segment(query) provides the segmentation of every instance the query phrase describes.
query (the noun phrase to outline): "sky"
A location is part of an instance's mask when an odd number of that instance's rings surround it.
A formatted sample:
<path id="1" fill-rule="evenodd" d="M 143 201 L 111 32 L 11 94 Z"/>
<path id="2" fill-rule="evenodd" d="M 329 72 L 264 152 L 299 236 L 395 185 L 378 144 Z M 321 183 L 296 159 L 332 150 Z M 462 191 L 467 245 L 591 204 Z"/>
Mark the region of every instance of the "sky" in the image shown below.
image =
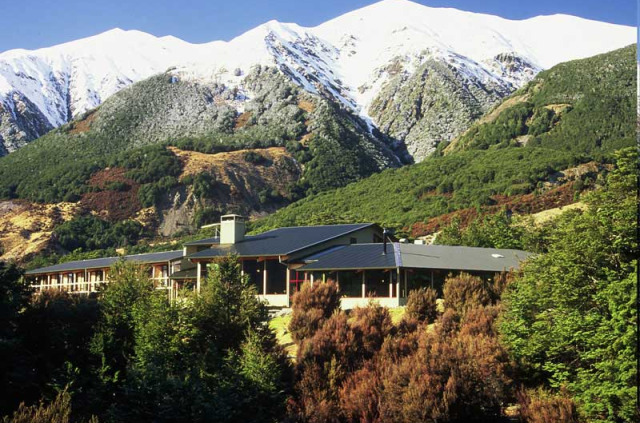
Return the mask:
<path id="1" fill-rule="evenodd" d="M 166 0 L 0 0 L 0 52 L 16 48 L 34 49 L 58 44 L 93 35 L 117 27 L 124 29 L 137 29 L 157 36 L 172 35 L 192 43 L 201 43 L 216 40 L 229 40 L 258 25 L 273 19 L 285 22 L 294 22 L 303 26 L 314 26 L 345 13 L 376 2 L 374 0 Z M 523 19 L 539 15 L 562 13 L 613 23 L 636 26 L 638 14 L 635 0 L 413 0 L 418 3 L 433 7 L 451 7 L 463 10 L 497 15 L 510 19 Z"/>

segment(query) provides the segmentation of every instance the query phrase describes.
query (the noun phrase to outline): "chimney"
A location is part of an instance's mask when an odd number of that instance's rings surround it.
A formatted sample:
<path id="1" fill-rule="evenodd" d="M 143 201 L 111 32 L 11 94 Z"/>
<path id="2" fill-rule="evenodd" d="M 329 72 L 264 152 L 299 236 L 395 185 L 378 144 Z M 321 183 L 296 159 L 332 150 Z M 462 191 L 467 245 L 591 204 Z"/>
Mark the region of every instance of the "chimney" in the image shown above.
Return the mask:
<path id="1" fill-rule="evenodd" d="M 388 239 L 389 231 L 385 228 L 383 228 L 383 255 L 386 255 L 387 251 L 387 237 Z"/>
<path id="2" fill-rule="evenodd" d="M 232 214 L 221 216 L 220 231 L 220 244 L 234 244 L 244 239 L 245 229 L 245 221 L 243 216 Z"/>

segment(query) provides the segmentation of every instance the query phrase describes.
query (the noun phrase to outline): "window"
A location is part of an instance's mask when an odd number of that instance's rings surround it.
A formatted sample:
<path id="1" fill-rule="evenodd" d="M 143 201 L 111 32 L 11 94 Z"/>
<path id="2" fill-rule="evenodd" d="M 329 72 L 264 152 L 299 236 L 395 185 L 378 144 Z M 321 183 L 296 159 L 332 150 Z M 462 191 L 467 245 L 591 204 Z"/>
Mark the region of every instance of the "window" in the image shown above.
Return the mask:
<path id="1" fill-rule="evenodd" d="M 263 263 L 254 259 L 242 260 L 242 267 L 244 274 L 248 279 L 250 284 L 255 286 L 258 294 L 263 294 Z"/>
<path id="2" fill-rule="evenodd" d="M 294 270 L 290 270 L 290 294 L 292 295 L 296 292 L 298 292 L 302 287 L 302 285 L 305 281 L 305 272 L 302 272 Z"/>
<path id="3" fill-rule="evenodd" d="M 348 297 L 362 297 L 362 272 L 352 271 L 340 271 L 339 274 L 339 278 L 340 292 L 341 296 Z"/>
<path id="4" fill-rule="evenodd" d="M 286 294 L 286 273 L 287 269 L 286 266 L 280 263 L 276 260 L 266 260 L 267 278 L 267 290 L 266 294 Z"/>
<path id="5" fill-rule="evenodd" d="M 351 237 L 350 240 L 350 244 L 357 244 L 357 238 L 355 237 Z"/>
<path id="6" fill-rule="evenodd" d="M 383 270 L 368 270 L 365 272 L 366 288 L 366 296 L 381 297 L 389 297 L 389 279 L 391 272 L 386 272 Z"/>

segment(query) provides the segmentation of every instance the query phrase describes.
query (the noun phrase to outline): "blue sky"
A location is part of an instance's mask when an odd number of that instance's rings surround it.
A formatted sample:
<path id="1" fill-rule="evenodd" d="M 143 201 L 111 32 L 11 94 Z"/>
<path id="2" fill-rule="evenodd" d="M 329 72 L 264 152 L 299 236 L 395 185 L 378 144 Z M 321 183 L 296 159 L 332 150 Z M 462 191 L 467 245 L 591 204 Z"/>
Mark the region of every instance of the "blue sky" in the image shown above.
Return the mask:
<path id="1" fill-rule="evenodd" d="M 374 3 L 374 0 L 185 0 L 55 0 L 2 0 L 0 19 L 0 52 L 14 48 L 24 48 L 31 49 L 53 45 L 92 35 L 116 27 L 141 30 L 158 36 L 172 35 L 190 42 L 198 43 L 221 39 L 228 40 L 266 21 L 273 19 L 285 22 L 295 22 L 304 26 L 313 26 L 352 10 Z M 628 25 L 637 25 L 636 3 L 631 0 L 416 0 L 416 2 L 435 7 L 452 7 L 464 10 L 494 14 L 512 19 L 521 19 L 543 14 L 565 13 L 597 20 Z"/>

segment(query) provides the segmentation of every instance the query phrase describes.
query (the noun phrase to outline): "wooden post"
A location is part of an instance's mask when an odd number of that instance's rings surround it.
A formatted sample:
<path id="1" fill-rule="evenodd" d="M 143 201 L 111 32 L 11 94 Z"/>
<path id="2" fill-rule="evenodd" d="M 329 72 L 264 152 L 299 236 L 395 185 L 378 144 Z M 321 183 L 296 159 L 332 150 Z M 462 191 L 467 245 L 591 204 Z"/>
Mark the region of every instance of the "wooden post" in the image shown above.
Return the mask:
<path id="1" fill-rule="evenodd" d="M 287 265 L 286 270 L 286 289 L 287 300 L 286 302 L 288 308 L 290 304 L 290 274 L 291 272 Z"/>
<path id="2" fill-rule="evenodd" d="M 408 272 L 406 268 L 404 271 L 404 296 L 408 298 L 408 291 L 407 276 Z"/>
<path id="3" fill-rule="evenodd" d="M 401 275 L 401 271 L 399 267 L 397 269 L 396 289 L 396 296 L 399 300 L 401 296 L 400 293 L 400 287 Z"/>
<path id="4" fill-rule="evenodd" d="M 196 292 L 199 293 L 200 293 L 201 285 L 201 272 L 202 266 L 200 261 L 198 261 L 197 264 L 197 269 L 196 288 Z"/>
<path id="5" fill-rule="evenodd" d="M 264 260 L 263 263 L 263 295 L 267 296 L 267 268 L 266 261 L 268 260 Z"/>

